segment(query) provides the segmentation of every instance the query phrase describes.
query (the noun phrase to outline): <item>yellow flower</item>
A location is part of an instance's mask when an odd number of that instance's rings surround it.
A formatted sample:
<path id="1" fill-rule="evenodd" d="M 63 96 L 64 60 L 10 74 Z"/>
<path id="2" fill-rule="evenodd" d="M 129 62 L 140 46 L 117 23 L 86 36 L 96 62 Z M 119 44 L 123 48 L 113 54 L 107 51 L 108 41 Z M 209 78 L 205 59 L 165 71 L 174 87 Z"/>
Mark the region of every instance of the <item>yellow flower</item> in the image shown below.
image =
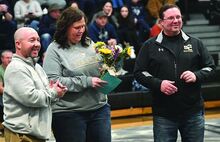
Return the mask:
<path id="1" fill-rule="evenodd" d="M 118 69 L 119 69 L 121 65 L 121 61 L 126 58 L 131 56 L 133 52 L 133 51 L 130 45 L 128 44 L 126 44 L 125 48 L 121 48 L 123 47 L 119 45 L 111 46 L 106 45 L 104 42 L 96 42 L 94 45 L 94 46 L 96 53 L 98 53 L 102 59 L 101 58 L 103 64 L 101 74 L 104 75 L 104 73 L 108 72 L 112 75 L 117 75 L 116 73 Z"/>
<path id="2" fill-rule="evenodd" d="M 127 53 L 130 57 L 131 55 L 131 48 L 129 47 L 128 46 Z"/>
<path id="3" fill-rule="evenodd" d="M 97 42 L 96 44 L 95 42 L 94 48 L 102 48 L 106 46 L 107 45 L 103 42 Z"/>
<path id="4" fill-rule="evenodd" d="M 101 53 L 106 54 L 111 54 L 112 52 L 110 49 L 106 48 L 105 49 L 101 49 L 97 50 Z"/>

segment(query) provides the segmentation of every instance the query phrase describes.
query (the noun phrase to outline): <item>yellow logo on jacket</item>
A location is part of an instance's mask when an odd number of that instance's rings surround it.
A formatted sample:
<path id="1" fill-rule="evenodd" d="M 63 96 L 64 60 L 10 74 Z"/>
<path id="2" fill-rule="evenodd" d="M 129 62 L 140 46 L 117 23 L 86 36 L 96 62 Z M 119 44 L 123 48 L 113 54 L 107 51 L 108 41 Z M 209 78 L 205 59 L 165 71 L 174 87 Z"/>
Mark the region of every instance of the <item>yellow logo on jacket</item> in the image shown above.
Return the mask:
<path id="1" fill-rule="evenodd" d="M 193 52 L 192 45 L 190 44 L 186 45 L 184 45 L 184 49 L 183 52 Z"/>

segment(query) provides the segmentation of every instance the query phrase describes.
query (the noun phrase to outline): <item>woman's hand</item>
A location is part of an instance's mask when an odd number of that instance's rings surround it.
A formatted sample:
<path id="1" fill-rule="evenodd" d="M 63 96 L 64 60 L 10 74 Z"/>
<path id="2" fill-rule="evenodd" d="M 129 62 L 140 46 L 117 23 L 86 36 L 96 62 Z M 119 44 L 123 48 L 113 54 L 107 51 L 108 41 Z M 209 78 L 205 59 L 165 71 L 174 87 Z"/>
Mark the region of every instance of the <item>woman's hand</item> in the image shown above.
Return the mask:
<path id="1" fill-rule="evenodd" d="M 103 80 L 101 80 L 101 79 L 97 77 L 93 77 L 92 80 L 92 87 L 94 88 L 101 87 L 105 84 L 107 84 L 107 82 Z"/>

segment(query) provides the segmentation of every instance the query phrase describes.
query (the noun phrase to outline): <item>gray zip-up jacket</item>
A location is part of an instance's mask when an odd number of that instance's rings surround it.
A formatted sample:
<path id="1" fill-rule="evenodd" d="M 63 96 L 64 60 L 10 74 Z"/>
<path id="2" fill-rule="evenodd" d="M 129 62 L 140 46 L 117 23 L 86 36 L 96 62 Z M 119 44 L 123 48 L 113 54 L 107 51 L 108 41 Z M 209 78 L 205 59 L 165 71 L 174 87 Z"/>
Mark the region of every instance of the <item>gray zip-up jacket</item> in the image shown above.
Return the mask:
<path id="1" fill-rule="evenodd" d="M 4 120 L 3 125 L 7 128 L 16 133 L 27 134 L 34 136 L 40 139 L 50 139 L 51 130 L 52 112 L 51 105 L 52 101 L 56 101 L 58 96 L 55 90 L 49 88 L 48 78 L 42 68 L 39 64 L 35 64 L 31 58 L 25 59 L 17 55 L 13 55 L 12 61 L 11 62 L 6 69 L 4 77 L 5 81 L 4 91 L 3 95 L 4 113 Z"/>

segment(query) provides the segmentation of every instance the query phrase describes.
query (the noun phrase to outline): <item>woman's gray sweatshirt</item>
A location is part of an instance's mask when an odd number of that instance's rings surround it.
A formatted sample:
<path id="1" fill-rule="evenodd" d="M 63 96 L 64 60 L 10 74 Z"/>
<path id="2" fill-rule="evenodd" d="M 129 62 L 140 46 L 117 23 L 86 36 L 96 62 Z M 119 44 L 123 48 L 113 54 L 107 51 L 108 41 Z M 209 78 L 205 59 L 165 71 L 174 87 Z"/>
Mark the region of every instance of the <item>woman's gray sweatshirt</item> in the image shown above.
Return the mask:
<path id="1" fill-rule="evenodd" d="M 68 90 L 64 97 L 53 106 L 53 112 L 79 111 L 95 110 L 103 106 L 107 103 L 107 97 L 104 93 L 99 92 L 94 88 L 92 88 L 92 77 L 100 77 L 99 66 L 99 57 L 95 51 L 94 47 L 94 43 L 92 41 L 89 47 L 84 47 L 80 44 L 71 45 L 69 48 L 61 48 L 59 44 L 54 41 L 49 46 L 46 53 L 43 65 L 43 67 L 48 76 L 52 80 L 59 80 L 63 84 L 67 86 Z"/>

